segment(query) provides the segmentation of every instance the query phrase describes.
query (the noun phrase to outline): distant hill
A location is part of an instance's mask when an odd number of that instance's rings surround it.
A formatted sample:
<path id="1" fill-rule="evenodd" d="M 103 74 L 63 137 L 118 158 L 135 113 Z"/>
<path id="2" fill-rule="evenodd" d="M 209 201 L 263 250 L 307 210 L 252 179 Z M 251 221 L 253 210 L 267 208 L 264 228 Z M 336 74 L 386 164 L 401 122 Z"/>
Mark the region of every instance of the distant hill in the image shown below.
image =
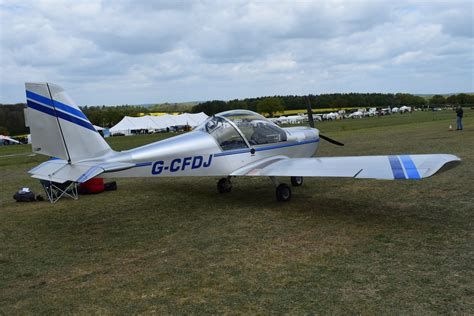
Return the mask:
<path id="1" fill-rule="evenodd" d="M 463 93 L 469 95 L 474 95 L 474 92 L 460 92 L 458 93 L 452 93 L 440 94 L 436 93 L 432 94 L 415 94 L 413 95 L 422 97 L 426 98 L 429 98 L 435 95 L 440 95 L 446 97 L 453 95 L 457 95 Z"/>
<path id="2" fill-rule="evenodd" d="M 470 95 L 474 95 L 474 92 L 462 92 L 460 93 L 456 93 L 438 94 L 415 94 L 413 95 L 418 96 L 424 98 L 424 99 L 429 101 L 434 95 L 440 95 L 446 98 L 453 95 L 464 94 Z"/>

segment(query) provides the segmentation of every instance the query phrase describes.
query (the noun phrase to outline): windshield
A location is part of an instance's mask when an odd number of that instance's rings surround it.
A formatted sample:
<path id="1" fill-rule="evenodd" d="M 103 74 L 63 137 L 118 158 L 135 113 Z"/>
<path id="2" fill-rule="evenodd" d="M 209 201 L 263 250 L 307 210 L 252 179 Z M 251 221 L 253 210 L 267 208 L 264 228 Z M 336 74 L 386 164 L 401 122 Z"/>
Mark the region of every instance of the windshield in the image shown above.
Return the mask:
<path id="1" fill-rule="evenodd" d="M 286 132 L 276 125 L 264 117 L 254 112 L 245 110 L 233 110 L 217 114 L 232 121 L 236 125 L 247 140 L 250 145 L 256 145 L 281 142 L 287 140 Z"/>
<path id="2" fill-rule="evenodd" d="M 217 116 L 213 116 L 207 120 L 200 126 L 195 129 L 208 133 L 213 136 L 223 151 L 242 148 L 248 148 L 244 140 L 231 123 L 222 118 Z"/>

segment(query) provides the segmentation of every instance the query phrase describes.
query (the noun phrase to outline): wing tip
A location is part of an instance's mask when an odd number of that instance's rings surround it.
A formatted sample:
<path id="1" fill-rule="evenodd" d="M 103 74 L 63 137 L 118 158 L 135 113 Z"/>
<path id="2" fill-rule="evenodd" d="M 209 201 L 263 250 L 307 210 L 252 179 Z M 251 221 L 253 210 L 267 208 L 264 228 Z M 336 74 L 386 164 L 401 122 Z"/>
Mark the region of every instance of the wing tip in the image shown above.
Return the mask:
<path id="1" fill-rule="evenodd" d="M 461 163 L 462 159 L 459 157 L 455 155 L 449 154 L 443 154 L 442 157 L 443 158 L 436 167 L 434 167 L 430 170 L 429 168 L 421 178 L 425 178 L 433 176 L 433 175 L 443 173 L 456 167 Z"/>

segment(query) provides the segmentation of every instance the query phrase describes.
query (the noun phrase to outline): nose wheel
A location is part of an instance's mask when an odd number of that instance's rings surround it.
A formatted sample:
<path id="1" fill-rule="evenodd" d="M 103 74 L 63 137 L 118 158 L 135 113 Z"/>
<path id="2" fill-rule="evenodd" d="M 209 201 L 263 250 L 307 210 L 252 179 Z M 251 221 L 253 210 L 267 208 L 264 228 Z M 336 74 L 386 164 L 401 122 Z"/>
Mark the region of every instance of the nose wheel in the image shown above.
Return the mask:
<path id="1" fill-rule="evenodd" d="M 230 178 L 222 178 L 218 181 L 217 185 L 217 189 L 219 193 L 227 193 L 231 192 L 232 186 L 232 184 Z"/>

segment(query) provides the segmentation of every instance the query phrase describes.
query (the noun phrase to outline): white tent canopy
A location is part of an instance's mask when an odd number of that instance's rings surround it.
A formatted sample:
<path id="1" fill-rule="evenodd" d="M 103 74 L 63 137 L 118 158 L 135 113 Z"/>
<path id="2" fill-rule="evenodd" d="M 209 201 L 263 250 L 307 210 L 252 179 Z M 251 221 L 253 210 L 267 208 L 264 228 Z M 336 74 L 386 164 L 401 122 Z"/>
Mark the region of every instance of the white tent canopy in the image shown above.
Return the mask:
<path id="1" fill-rule="evenodd" d="M 178 123 L 174 120 L 172 115 L 171 115 L 165 114 L 167 115 L 157 116 L 151 116 L 149 117 L 154 123 L 157 127 L 159 129 L 164 129 L 168 128 L 172 126 L 176 126 L 177 124 Z"/>
<path id="2" fill-rule="evenodd" d="M 194 127 L 200 124 L 205 121 L 208 117 L 205 113 L 201 112 L 199 113 L 193 113 L 195 114 L 188 113 L 184 114 L 191 120 L 195 122 L 193 123 L 190 122 L 190 124 L 195 124 L 190 126 Z"/>
<path id="3" fill-rule="evenodd" d="M 168 128 L 188 126 L 195 127 L 203 122 L 208 117 L 204 112 L 194 114 L 186 113 L 178 115 L 171 115 L 167 114 L 160 116 L 154 116 L 132 117 L 126 116 L 118 123 L 110 129 L 111 134 L 121 133 L 127 135 L 131 134 L 132 131 L 143 130 L 164 130 Z"/>
<path id="4" fill-rule="evenodd" d="M 130 134 L 131 130 L 139 129 L 128 116 L 125 116 L 121 121 L 111 128 L 110 127 L 110 131 L 112 134 L 119 133 Z"/>

